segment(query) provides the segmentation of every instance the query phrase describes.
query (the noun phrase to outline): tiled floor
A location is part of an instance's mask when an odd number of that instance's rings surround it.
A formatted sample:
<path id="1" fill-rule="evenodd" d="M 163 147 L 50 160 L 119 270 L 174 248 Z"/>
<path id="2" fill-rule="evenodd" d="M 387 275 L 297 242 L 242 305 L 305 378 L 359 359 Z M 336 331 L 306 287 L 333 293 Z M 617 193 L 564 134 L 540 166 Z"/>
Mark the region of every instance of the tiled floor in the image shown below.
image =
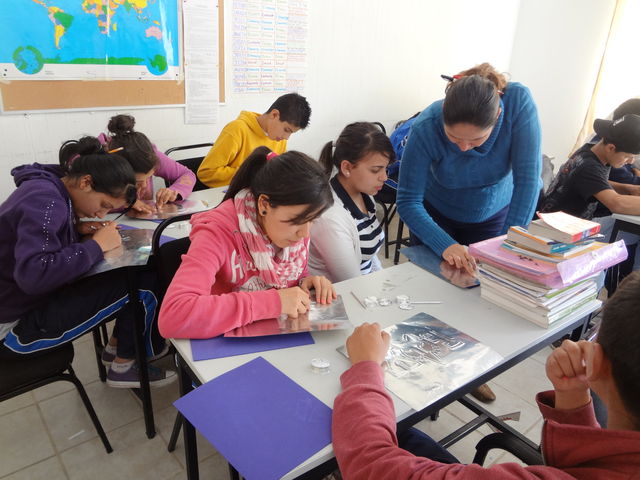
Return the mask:
<path id="1" fill-rule="evenodd" d="M 150 440 L 146 438 L 139 400 L 130 391 L 123 389 L 111 389 L 99 381 L 90 336 L 85 336 L 74 343 L 76 352 L 73 366 L 84 385 L 114 449 L 112 455 L 106 453 L 73 386 L 64 382 L 50 385 L 0 404 L 0 480 L 74 479 L 108 480 L 119 479 L 154 480 L 186 478 L 182 443 L 170 454 L 166 449 L 176 413 L 172 403 L 178 396 L 177 384 L 152 391 L 158 436 Z M 497 400 L 487 408 L 498 415 L 521 411 L 521 418 L 512 425 L 535 441 L 539 441 L 541 418 L 534 402 L 534 394 L 550 386 L 544 374 L 544 361 L 550 349 L 545 349 L 489 383 L 497 395 Z M 425 419 L 418 426 L 436 439 L 440 439 L 471 419 L 471 414 L 462 406 L 455 404 L 443 410 L 435 423 Z M 227 478 L 227 467 L 223 458 L 203 439 L 199 437 L 200 478 L 219 479 Z M 475 451 L 473 446 L 490 430 L 485 426 L 464 439 L 450 449 L 462 462 L 470 462 Z M 508 454 L 500 453 L 489 457 L 488 462 L 505 461 Z"/>

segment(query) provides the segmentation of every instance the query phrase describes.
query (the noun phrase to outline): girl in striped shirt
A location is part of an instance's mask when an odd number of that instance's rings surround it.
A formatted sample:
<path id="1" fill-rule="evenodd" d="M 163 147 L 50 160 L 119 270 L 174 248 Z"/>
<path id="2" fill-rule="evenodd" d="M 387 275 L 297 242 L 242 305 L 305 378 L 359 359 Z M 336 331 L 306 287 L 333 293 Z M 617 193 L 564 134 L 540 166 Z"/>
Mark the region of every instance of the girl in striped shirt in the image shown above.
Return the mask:
<path id="1" fill-rule="evenodd" d="M 320 155 L 320 161 L 328 175 L 332 177 L 330 182 L 334 198 L 334 205 L 315 221 L 311 228 L 309 265 L 311 272 L 317 275 L 323 275 L 335 282 L 380 270 L 382 266 L 376 256 L 384 241 L 384 232 L 375 214 L 375 204 L 372 196 L 379 192 L 387 179 L 386 167 L 395 160 L 395 153 L 387 136 L 374 124 L 366 122 L 356 122 L 345 127 L 336 141 L 326 143 Z"/>

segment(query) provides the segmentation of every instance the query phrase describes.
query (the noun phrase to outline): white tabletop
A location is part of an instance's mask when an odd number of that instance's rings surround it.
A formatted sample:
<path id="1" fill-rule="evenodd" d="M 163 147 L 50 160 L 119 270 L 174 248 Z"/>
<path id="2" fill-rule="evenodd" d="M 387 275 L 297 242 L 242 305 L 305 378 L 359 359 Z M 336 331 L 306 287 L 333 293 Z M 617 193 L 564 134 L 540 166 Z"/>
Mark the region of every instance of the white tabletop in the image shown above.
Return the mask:
<path id="1" fill-rule="evenodd" d="M 383 328 L 407 319 L 420 311 L 428 313 L 491 347 L 508 361 L 521 353 L 538 345 L 548 343 L 546 340 L 575 321 L 575 315 L 547 329 L 542 328 L 480 298 L 480 288 L 464 290 L 449 284 L 411 263 L 405 263 L 374 273 L 335 284 L 338 293 L 342 295 L 351 323 L 356 326 L 364 322 L 379 322 Z M 204 361 L 192 362 L 190 340 L 172 340 L 177 350 L 200 381 L 204 383 L 258 356 L 263 357 L 301 386 L 331 407 L 340 390 L 339 376 L 350 367 L 349 360 L 335 350 L 344 344 L 351 331 L 313 332 L 315 344 L 291 348 Z M 360 298 L 370 295 L 392 298 L 400 294 L 409 295 L 412 300 L 438 300 L 444 303 L 433 305 L 416 305 L 416 309 L 409 311 L 400 309 L 394 304 L 369 310 L 364 309 L 351 294 L 353 290 Z M 294 478 L 333 457 L 332 447 L 329 445 L 282 478 L 287 479 Z M 323 375 L 312 373 L 310 366 L 311 359 L 318 357 L 327 359 L 331 365 L 331 373 Z M 398 422 L 415 412 L 403 402 L 392 395 Z"/>
<path id="2" fill-rule="evenodd" d="M 640 225 L 640 216 L 636 215 L 619 214 L 615 213 L 611 215 L 614 219 Z"/>

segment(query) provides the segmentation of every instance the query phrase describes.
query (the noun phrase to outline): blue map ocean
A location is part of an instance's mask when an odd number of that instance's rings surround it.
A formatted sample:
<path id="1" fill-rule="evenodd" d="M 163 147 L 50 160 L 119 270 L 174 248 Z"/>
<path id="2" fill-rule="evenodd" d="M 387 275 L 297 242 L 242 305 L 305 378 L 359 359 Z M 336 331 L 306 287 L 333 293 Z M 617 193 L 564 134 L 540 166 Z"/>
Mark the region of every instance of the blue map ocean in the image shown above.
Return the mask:
<path id="1" fill-rule="evenodd" d="M 14 64 L 27 77 L 41 71 L 44 65 L 65 64 L 110 65 L 144 65 L 153 75 L 162 75 L 170 67 L 178 67 L 180 58 L 179 45 L 178 4 L 177 0 L 124 0 L 112 2 L 111 11 L 98 0 L 13 0 L 0 2 L 0 30 L 2 34 L 0 45 L 0 64 Z"/>

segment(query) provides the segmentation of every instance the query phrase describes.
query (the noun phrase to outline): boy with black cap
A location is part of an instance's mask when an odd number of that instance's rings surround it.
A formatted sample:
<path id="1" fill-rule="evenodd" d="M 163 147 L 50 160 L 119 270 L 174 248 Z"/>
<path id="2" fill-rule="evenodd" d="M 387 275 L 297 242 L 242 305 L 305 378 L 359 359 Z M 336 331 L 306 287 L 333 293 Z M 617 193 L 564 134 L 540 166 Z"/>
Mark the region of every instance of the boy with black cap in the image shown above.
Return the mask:
<path id="1" fill-rule="evenodd" d="M 567 162 L 563 164 L 544 199 L 542 212 L 562 211 L 586 219 L 592 219 L 598 200 L 614 213 L 640 215 L 640 196 L 629 195 L 627 190 L 618 191 L 607 181 L 611 167 L 619 168 L 633 161 L 635 155 L 640 154 L 640 115 L 627 114 L 616 120 L 596 119 L 593 127 L 600 140 L 594 145 L 586 144 L 573 154 Z"/>

